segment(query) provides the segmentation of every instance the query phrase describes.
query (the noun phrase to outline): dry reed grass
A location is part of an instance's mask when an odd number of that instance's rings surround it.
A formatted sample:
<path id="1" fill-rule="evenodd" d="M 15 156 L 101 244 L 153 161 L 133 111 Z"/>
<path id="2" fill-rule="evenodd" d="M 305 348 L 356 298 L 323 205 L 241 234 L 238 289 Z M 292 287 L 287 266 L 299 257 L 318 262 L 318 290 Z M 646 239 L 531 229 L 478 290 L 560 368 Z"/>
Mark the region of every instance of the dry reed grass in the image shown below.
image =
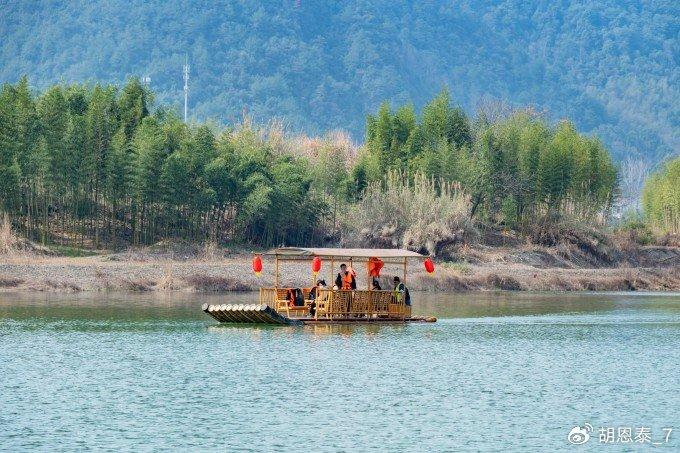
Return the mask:
<path id="1" fill-rule="evenodd" d="M 128 291 L 143 292 L 150 291 L 154 289 L 154 282 L 148 279 L 123 279 L 122 284 L 123 289 L 130 290 Z"/>
<path id="2" fill-rule="evenodd" d="M 0 219 L 0 255 L 16 255 L 19 251 L 19 245 L 20 243 L 19 239 L 14 232 L 11 222 L 8 215 L 5 212 Z"/>
<path id="3" fill-rule="evenodd" d="M 197 291 L 215 292 L 230 291 L 249 291 L 255 289 L 249 285 L 230 277 L 213 276 L 200 274 L 194 274 L 184 278 L 188 285 Z"/>
<path id="4" fill-rule="evenodd" d="M 28 285 L 28 288 L 34 291 L 45 292 L 70 292 L 70 293 L 83 291 L 79 285 L 69 282 L 57 281 L 49 279 L 43 281 L 38 282 L 34 282 Z"/>
<path id="5" fill-rule="evenodd" d="M 462 243 L 476 236 L 477 232 L 470 219 L 471 202 L 468 195 L 458 185 L 430 178 L 418 173 L 412 178 L 405 174 L 397 172 L 389 172 L 384 182 L 371 183 L 365 191 L 363 198 L 357 207 L 347 212 L 344 221 L 344 231 L 343 242 L 347 244 L 372 247 L 395 247 L 406 248 L 436 255 L 449 245 Z"/>
<path id="6" fill-rule="evenodd" d="M 274 119 L 263 126 L 255 124 L 250 117 L 246 116 L 230 133 L 234 139 L 254 139 L 269 146 L 273 151 L 275 155 L 302 157 L 311 160 L 317 159 L 323 152 L 330 152 L 339 159 L 343 161 L 349 169 L 355 161 L 358 153 L 358 146 L 347 132 L 340 130 L 327 132 L 322 136 L 308 136 L 304 134 L 293 134 L 289 133 L 283 121 Z"/>
<path id="7" fill-rule="evenodd" d="M 173 274 L 173 267 L 172 263 L 167 263 L 163 268 L 163 274 L 160 278 L 156 283 L 156 288 L 161 290 L 165 290 L 167 291 L 179 289 L 179 286 Z"/>
<path id="8" fill-rule="evenodd" d="M 201 255 L 201 259 L 205 261 L 214 261 L 220 258 L 220 248 L 216 241 L 206 241 L 203 245 L 203 249 Z"/>
<path id="9" fill-rule="evenodd" d="M 0 277 L 0 288 L 15 288 L 21 284 L 25 282 L 23 279 L 8 277 Z"/>

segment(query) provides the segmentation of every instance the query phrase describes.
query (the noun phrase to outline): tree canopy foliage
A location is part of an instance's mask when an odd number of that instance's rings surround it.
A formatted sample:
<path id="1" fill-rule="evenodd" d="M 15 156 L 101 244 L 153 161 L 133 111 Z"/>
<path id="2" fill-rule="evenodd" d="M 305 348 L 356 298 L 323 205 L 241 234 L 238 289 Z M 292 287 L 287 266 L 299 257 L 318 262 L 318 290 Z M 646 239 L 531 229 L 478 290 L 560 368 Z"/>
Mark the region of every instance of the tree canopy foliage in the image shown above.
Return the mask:
<path id="1" fill-rule="evenodd" d="M 429 102 L 419 114 L 411 104 L 393 110 L 387 102 L 366 120 L 366 144 L 359 149 L 342 133 L 317 138 L 287 135 L 277 124 L 265 129 L 248 121 L 223 130 L 209 124 L 186 124 L 166 108 L 150 109 L 154 95 L 134 77 L 121 89 L 113 85 L 55 85 L 35 94 L 24 77 L 16 84 L 4 84 L 0 90 L 0 209 L 8 213 L 26 236 L 46 242 L 99 246 L 149 244 L 165 238 L 249 243 L 264 245 L 321 243 L 340 236 L 339 227 L 355 217 L 355 211 L 370 208 L 372 212 L 364 213 L 365 225 L 391 225 L 397 213 L 391 206 L 419 205 L 404 219 L 418 219 L 401 237 L 389 239 L 409 246 L 437 248 L 437 244 L 424 244 L 436 229 L 439 243 L 474 219 L 516 228 L 533 219 L 567 215 L 591 221 L 605 220 L 616 193 L 616 172 L 607 149 L 595 138 L 582 135 L 566 120 L 554 125 L 529 110 L 512 111 L 497 117 L 485 112 L 471 120 L 460 107 L 454 107 L 446 89 Z M 416 235 L 414 225 L 429 225 Z"/>
<path id="2" fill-rule="evenodd" d="M 422 115 L 416 116 L 413 107 L 408 105 L 392 111 L 387 103 L 383 104 L 376 114 L 368 117 L 366 147 L 353 171 L 358 187 L 363 187 L 370 181 L 379 180 L 389 169 L 422 174 L 445 181 L 458 182 L 472 198 L 472 214 L 490 221 L 504 223 L 511 227 L 540 215 L 567 214 L 592 221 L 608 212 L 617 193 L 617 172 L 610 155 L 598 139 L 579 134 L 572 123 L 565 120 L 552 127 L 543 117 L 528 110 L 519 110 L 493 120 L 483 113 L 471 122 L 460 107 L 453 107 L 448 92 L 444 90 L 423 108 Z"/>
<path id="3" fill-rule="evenodd" d="M 121 91 L 110 85 L 55 85 L 36 98 L 29 89 L 27 78 L 14 85 L 5 84 L 0 92 L 0 209 L 10 212 L 27 236 L 44 242 L 85 243 L 92 246 L 151 243 L 168 236 L 194 240 L 243 241 L 264 244 L 309 242 L 314 239 L 318 218 L 325 213 L 325 204 L 310 189 L 312 181 L 306 159 L 277 153 L 258 130 L 246 124 L 236 130 L 226 130 L 218 134 L 208 125 L 187 126 L 171 112 L 161 109 L 151 114 L 148 107 L 153 95 L 134 78 Z"/>
<path id="4" fill-rule="evenodd" d="M 676 233 L 680 233 L 680 156 L 666 163 L 660 171 L 654 174 L 647 180 L 643 192 L 643 206 L 645 214 L 652 225 L 663 231 Z"/>
<path id="5" fill-rule="evenodd" d="M 258 123 L 279 117 L 292 129 L 317 134 L 338 128 L 350 131 L 355 139 L 362 139 L 364 115 L 375 110 L 385 99 L 398 106 L 412 102 L 419 109 L 444 86 L 450 86 L 451 96 L 470 115 L 482 101 L 502 99 L 512 105 L 534 105 L 538 111 L 547 110 L 551 121 L 569 117 L 580 131 L 599 136 L 616 157 L 632 156 L 655 161 L 680 149 L 678 106 L 680 102 L 680 75 L 677 22 L 679 3 L 672 1 L 630 1 L 474 0 L 439 1 L 348 0 L 223 0 L 207 2 L 171 0 L 126 1 L 112 0 L 4 2 L 0 33 L 0 81 L 15 82 L 26 73 L 39 90 L 60 82 L 97 81 L 121 83 L 131 76 L 149 76 L 159 104 L 178 107 L 182 100 L 182 67 L 186 53 L 191 63 L 190 110 L 193 120 L 215 119 L 221 124 L 232 124 L 242 117 L 244 106 Z M 127 135 L 139 115 L 131 110 Z"/>

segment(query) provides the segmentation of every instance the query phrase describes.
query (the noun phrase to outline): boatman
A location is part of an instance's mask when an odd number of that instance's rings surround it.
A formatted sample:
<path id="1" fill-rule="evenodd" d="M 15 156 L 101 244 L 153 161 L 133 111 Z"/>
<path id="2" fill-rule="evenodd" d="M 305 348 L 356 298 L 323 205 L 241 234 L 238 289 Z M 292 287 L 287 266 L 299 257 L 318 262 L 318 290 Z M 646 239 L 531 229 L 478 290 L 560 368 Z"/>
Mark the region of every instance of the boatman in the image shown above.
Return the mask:
<path id="1" fill-rule="evenodd" d="M 396 301 L 401 301 L 404 296 L 404 302 L 406 306 L 410 306 L 411 304 L 410 298 L 410 294 L 408 289 L 403 282 L 401 282 L 399 276 L 394 276 L 394 286 L 395 284 L 394 293 Z"/>
<path id="2" fill-rule="evenodd" d="M 335 281 L 335 285 L 340 289 L 347 290 L 357 290 L 356 281 L 353 269 L 348 269 L 346 264 L 342 263 L 340 267 L 340 273 L 338 273 Z"/>

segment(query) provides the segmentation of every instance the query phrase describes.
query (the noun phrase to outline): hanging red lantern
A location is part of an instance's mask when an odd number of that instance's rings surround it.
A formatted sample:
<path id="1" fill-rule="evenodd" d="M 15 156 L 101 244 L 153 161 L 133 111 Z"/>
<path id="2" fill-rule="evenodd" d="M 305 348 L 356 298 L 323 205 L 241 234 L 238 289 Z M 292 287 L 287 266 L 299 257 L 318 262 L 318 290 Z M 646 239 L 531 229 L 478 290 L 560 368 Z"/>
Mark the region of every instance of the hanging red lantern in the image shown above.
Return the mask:
<path id="1" fill-rule="evenodd" d="M 431 258 L 428 257 L 424 262 L 424 266 L 427 272 L 431 274 L 435 271 L 434 263 Z"/>
<path id="2" fill-rule="evenodd" d="M 313 258 L 312 263 L 312 270 L 315 276 L 318 274 L 321 269 L 322 263 L 321 259 L 317 256 Z"/>
<path id="3" fill-rule="evenodd" d="M 263 267 L 262 264 L 262 260 L 260 256 L 256 255 L 255 257 L 254 255 L 252 262 L 252 266 L 253 270 L 257 276 L 259 276 L 261 272 Z"/>
<path id="4" fill-rule="evenodd" d="M 371 257 L 368 262 L 368 270 L 369 276 L 374 277 L 378 277 L 380 276 L 380 272 L 384 265 L 384 262 L 380 259 L 375 257 Z"/>

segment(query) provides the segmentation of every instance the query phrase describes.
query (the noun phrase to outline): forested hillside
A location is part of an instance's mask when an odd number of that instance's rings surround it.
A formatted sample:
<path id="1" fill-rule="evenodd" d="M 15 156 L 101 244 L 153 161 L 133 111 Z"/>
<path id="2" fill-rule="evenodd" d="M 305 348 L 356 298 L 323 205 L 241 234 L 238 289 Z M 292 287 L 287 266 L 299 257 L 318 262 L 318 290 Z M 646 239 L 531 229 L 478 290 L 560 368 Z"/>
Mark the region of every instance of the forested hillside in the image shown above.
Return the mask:
<path id="1" fill-rule="evenodd" d="M 418 110 L 446 85 L 454 102 L 473 115 L 480 104 L 502 100 L 512 105 L 533 105 L 539 111 L 547 110 L 552 120 L 571 118 L 579 131 L 599 135 L 617 158 L 632 155 L 657 160 L 680 149 L 679 3 L 672 1 L 580 1 L 526 0 L 483 1 L 293 0 L 251 2 L 233 0 L 205 2 L 172 0 L 128 1 L 117 0 L 61 2 L 44 0 L 3 2 L 0 26 L 0 81 L 16 82 L 23 73 L 39 91 L 55 82 L 98 81 L 124 82 L 129 76 L 150 76 L 157 103 L 179 107 L 182 97 L 182 66 L 186 52 L 191 62 L 190 116 L 197 121 L 213 118 L 221 124 L 239 122 L 245 108 L 257 122 L 281 117 L 291 129 L 315 133 L 333 129 L 347 129 L 356 140 L 364 140 L 366 113 L 374 112 L 385 98 L 395 106 L 413 102 Z"/>

